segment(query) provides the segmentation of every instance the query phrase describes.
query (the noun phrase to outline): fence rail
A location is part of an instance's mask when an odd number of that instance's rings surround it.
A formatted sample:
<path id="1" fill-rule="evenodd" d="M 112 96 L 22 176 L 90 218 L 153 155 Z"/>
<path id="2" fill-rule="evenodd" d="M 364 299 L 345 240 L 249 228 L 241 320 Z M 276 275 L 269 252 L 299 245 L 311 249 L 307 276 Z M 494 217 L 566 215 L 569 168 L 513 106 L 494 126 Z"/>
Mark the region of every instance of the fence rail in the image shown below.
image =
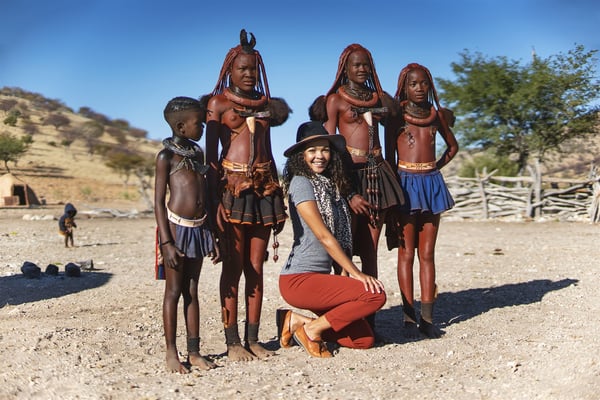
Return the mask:
<path id="1" fill-rule="evenodd" d="M 585 220 L 595 223 L 600 222 L 600 177 L 597 173 L 597 168 L 593 167 L 588 178 L 582 179 L 571 179 L 544 177 L 530 169 L 531 176 L 515 177 L 494 176 L 495 172 L 478 174 L 477 178 L 465 178 L 456 176 L 446 177 L 446 182 L 455 200 L 454 208 L 446 212 L 445 215 L 468 219 L 515 218 L 551 218 L 563 221 L 580 221 Z"/>

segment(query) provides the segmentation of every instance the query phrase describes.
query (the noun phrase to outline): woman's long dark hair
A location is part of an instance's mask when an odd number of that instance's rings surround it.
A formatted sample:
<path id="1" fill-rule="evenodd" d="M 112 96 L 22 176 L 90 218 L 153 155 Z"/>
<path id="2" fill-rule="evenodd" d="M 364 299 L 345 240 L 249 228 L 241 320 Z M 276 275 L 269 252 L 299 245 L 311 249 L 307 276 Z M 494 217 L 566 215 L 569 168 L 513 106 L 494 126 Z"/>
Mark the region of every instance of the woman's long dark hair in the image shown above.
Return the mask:
<path id="1" fill-rule="evenodd" d="M 326 169 L 322 174 L 330 179 L 336 185 L 342 196 L 346 197 L 351 192 L 351 183 L 349 175 L 345 167 L 345 163 L 339 152 L 333 146 L 330 147 L 331 157 Z M 288 195 L 289 186 L 291 181 L 294 176 L 303 176 L 309 178 L 315 175 L 304 159 L 304 151 L 306 147 L 305 145 L 289 156 L 284 167 L 282 175 L 282 181 L 284 193 Z"/>

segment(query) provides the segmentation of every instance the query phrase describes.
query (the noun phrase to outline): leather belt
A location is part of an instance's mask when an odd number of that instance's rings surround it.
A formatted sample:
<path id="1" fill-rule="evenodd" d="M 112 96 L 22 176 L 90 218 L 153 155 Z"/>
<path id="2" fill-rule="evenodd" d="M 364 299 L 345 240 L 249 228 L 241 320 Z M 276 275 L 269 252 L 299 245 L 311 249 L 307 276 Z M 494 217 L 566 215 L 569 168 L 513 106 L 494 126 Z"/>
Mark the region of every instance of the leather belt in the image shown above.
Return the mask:
<path id="1" fill-rule="evenodd" d="M 358 148 L 355 148 L 350 146 L 346 146 L 349 153 L 354 156 L 362 157 L 366 157 L 370 154 L 367 150 L 363 150 Z M 380 147 L 372 150 L 371 154 L 375 156 L 377 156 L 381 155 L 381 149 Z"/>
<path id="2" fill-rule="evenodd" d="M 260 172 L 266 172 L 270 170 L 270 166 L 271 162 L 270 161 L 262 163 L 259 163 L 253 166 L 246 164 L 239 163 L 230 161 L 224 158 L 221 163 L 222 167 L 229 172 L 238 172 L 245 173 L 253 169 Z"/>
<path id="3" fill-rule="evenodd" d="M 402 169 L 416 171 L 421 171 L 434 170 L 436 167 L 436 163 L 435 161 L 419 163 L 411 162 L 407 162 L 400 160 L 398 162 L 398 167 Z"/>
<path id="4" fill-rule="evenodd" d="M 172 210 L 167 209 L 167 214 L 168 220 L 178 225 L 188 227 L 194 228 L 202 225 L 206 222 L 207 214 L 199 219 L 188 219 L 180 216 L 171 211 Z"/>

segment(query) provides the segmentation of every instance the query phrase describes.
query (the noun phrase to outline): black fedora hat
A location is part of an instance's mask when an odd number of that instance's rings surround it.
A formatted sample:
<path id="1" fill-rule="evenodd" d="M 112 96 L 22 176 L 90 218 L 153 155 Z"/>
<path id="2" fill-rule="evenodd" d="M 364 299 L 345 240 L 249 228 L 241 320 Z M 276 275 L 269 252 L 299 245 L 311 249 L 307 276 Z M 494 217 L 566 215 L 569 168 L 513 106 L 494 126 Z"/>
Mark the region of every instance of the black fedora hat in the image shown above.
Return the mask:
<path id="1" fill-rule="evenodd" d="M 321 122 L 317 121 L 308 121 L 310 122 L 305 122 L 300 125 L 297 131 L 296 143 L 284 151 L 284 156 L 288 157 L 296 150 L 304 146 L 311 141 L 321 139 L 327 139 L 336 150 L 344 153 L 346 144 L 343 136 L 336 134 L 332 135 L 328 133 Z"/>

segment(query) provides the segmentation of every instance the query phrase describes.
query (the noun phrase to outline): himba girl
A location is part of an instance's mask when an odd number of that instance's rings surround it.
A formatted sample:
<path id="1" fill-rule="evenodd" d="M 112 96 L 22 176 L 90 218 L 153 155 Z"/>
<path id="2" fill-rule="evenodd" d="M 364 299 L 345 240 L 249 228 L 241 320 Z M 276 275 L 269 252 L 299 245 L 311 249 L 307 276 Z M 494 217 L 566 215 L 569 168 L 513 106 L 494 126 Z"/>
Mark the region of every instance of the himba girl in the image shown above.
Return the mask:
<path id="1" fill-rule="evenodd" d="M 312 120 L 324 121 L 324 127 L 331 134 L 338 133 L 345 137 L 354 184 L 348 199 L 352 212 L 352 228 L 354 243 L 354 254 L 360 257 L 363 272 L 374 277 L 378 277 L 378 244 L 386 214 L 389 209 L 403 203 L 403 193 L 399 186 L 393 169 L 383 158 L 378 129 L 379 123 L 388 118 L 393 110 L 393 99 L 382 90 L 371 54 L 368 50 L 359 44 L 351 44 L 344 49 L 339 58 L 338 67 L 333 85 L 325 95 L 318 97 L 308 110 Z M 368 318 L 370 324 L 374 328 L 375 319 L 373 315 Z"/>
<path id="2" fill-rule="evenodd" d="M 209 188 L 217 188 L 211 192 L 218 204 L 216 219 L 221 238 L 223 266 L 220 282 L 220 295 L 228 358 L 235 361 L 245 361 L 269 356 L 273 353 L 264 348 L 258 341 L 258 335 L 263 295 L 263 265 L 271 232 L 278 234 L 283 228 L 286 217 L 285 208 L 271 146 L 270 127 L 283 124 L 291 111 L 283 100 L 271 98 L 264 65 L 260 53 L 254 49 L 256 41 L 254 35 L 250 33 L 250 41 L 245 30 L 240 32 L 240 44 L 230 50 L 226 56 L 216 86 L 210 95 L 204 96 L 202 100 L 207 102 L 207 136 L 206 141 L 207 161 L 211 168 L 208 175 Z M 242 345 L 238 330 L 238 288 L 242 271 L 245 277 L 245 297 L 246 309 L 244 345 Z M 277 241 L 274 237 L 275 262 Z"/>
<path id="3" fill-rule="evenodd" d="M 453 207 L 454 202 L 447 188 L 440 171 L 458 152 L 458 144 L 450 127 L 454 121 L 452 112 L 440 106 L 431 74 L 425 66 L 414 63 L 406 66 L 400 73 L 395 98 L 401 110 L 397 118 L 391 119 L 386 127 L 386 160 L 398 166 L 398 176 L 406 200 L 398 216 L 396 237 L 388 236 L 388 247 L 398 247 L 398 279 L 403 302 L 404 324 L 406 336 L 414 339 L 419 337 L 419 331 L 430 338 L 438 338 L 444 333 L 433 324 L 433 309 L 437 294 L 436 278 L 434 254 L 441 213 Z M 421 314 L 418 326 L 414 303 L 413 266 L 416 248 L 418 256 L 420 269 L 419 273 L 421 292 Z M 441 157 L 436 160 L 436 136 L 439 132 L 447 147 Z"/>

